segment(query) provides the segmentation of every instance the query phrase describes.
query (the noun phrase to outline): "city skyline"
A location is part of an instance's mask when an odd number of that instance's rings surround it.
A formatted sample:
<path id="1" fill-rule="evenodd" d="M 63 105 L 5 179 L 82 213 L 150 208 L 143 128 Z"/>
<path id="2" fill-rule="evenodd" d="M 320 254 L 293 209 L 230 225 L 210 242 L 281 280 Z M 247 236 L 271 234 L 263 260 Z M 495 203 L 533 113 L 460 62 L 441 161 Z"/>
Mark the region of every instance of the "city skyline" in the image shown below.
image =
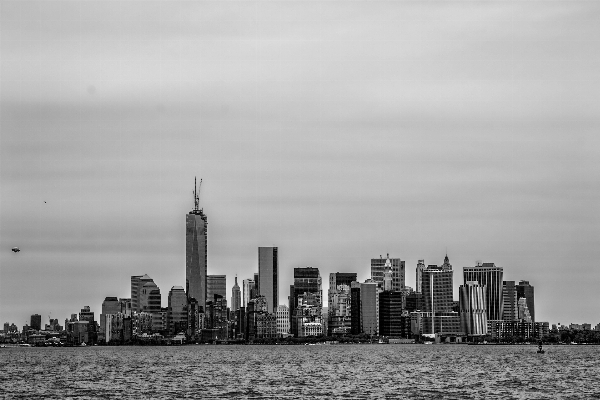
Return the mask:
<path id="1" fill-rule="evenodd" d="M 293 282 L 293 268 L 313 266 L 326 278 L 332 272 L 356 272 L 361 282 L 370 277 L 369 260 L 388 253 L 406 262 L 405 284 L 414 288 L 416 261 L 440 265 L 447 252 L 455 269 L 454 298 L 458 300 L 459 273 L 481 261 L 504 268 L 504 280 L 530 282 L 535 289 L 535 318 L 546 322 L 579 323 L 599 321 L 598 303 L 600 218 L 599 68 L 593 38 L 600 34 L 596 18 L 600 4 L 585 2 L 528 2 L 499 4 L 414 2 L 289 2 L 176 2 L 147 4 L 136 2 L 3 2 L 0 16 L 2 40 L 0 178 L 0 320 L 23 324 L 34 314 L 61 319 L 89 305 L 97 313 L 106 296 L 129 297 L 132 276 L 149 275 L 161 290 L 163 307 L 170 287 L 186 287 L 186 236 L 184 215 L 190 214 L 193 176 L 203 177 L 199 203 L 210 220 L 206 275 L 227 275 L 227 299 L 236 273 L 241 282 L 258 272 L 257 247 L 278 247 L 279 304 L 286 304 L 286 287 Z"/>

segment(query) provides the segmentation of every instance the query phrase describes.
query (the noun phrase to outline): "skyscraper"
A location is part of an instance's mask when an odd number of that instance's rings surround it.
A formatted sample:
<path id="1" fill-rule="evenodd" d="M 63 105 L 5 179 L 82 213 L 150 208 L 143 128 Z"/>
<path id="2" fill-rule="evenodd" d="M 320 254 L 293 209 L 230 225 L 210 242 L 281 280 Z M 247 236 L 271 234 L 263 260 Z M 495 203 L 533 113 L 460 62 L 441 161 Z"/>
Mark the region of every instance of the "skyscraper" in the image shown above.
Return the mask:
<path id="1" fill-rule="evenodd" d="M 422 294 L 423 312 L 442 313 L 452 312 L 453 302 L 453 269 L 447 267 L 434 265 L 430 265 L 422 271 Z"/>
<path id="2" fill-rule="evenodd" d="M 231 312 L 235 312 L 240 308 L 241 304 L 241 293 L 240 288 L 237 281 L 237 277 L 236 275 L 234 285 L 232 289 L 231 306 Z"/>
<path id="3" fill-rule="evenodd" d="M 196 299 L 200 308 L 204 311 L 207 295 L 207 217 L 199 207 L 199 196 L 195 186 L 194 195 L 194 209 L 186 215 L 186 289 L 187 297 Z"/>
<path id="4" fill-rule="evenodd" d="M 477 282 L 473 281 L 469 281 L 459 287 L 459 299 L 460 307 L 461 329 L 468 335 L 487 335 L 487 330 L 486 303 L 485 298 L 485 287 L 483 287 Z"/>
<path id="5" fill-rule="evenodd" d="M 169 293 L 168 298 L 167 325 L 167 330 L 172 334 L 176 334 L 180 332 L 184 332 L 188 331 L 187 320 L 188 315 L 187 310 L 187 306 L 188 300 L 184 288 L 180 286 L 173 286 Z"/>
<path id="6" fill-rule="evenodd" d="M 484 263 L 473 267 L 467 267 L 463 268 L 464 282 L 474 281 L 478 282 L 480 286 L 485 286 L 487 320 L 503 320 L 503 298 L 502 294 L 503 286 L 503 267 L 496 267 L 494 263 Z"/>
<path id="7" fill-rule="evenodd" d="M 298 337 L 299 330 L 296 310 L 300 301 L 299 298 L 303 296 L 303 301 L 315 307 L 314 313 L 320 317 L 322 314 L 322 280 L 318 268 L 308 267 L 303 268 L 294 268 L 294 285 L 290 285 L 290 296 L 289 300 L 291 333 Z M 313 296 L 306 296 L 310 294 Z"/>
<path id="8" fill-rule="evenodd" d="M 226 299 L 226 275 L 207 275 L 207 295 L 206 297 L 207 301 L 214 301 L 214 295 L 217 294 Z"/>
<path id="9" fill-rule="evenodd" d="M 517 296 L 515 281 L 503 281 L 503 320 L 508 321 L 515 321 L 518 319 Z"/>
<path id="10" fill-rule="evenodd" d="M 517 301 L 521 298 L 525 298 L 526 300 L 528 310 L 531 317 L 532 322 L 536 322 L 535 315 L 534 288 L 534 287 L 530 285 L 529 281 L 521 280 L 517 286 L 516 284 L 517 297 Z"/>
<path id="11" fill-rule="evenodd" d="M 379 259 L 371 259 L 371 279 L 377 283 L 381 288 L 383 284 L 384 272 L 391 268 L 392 272 L 392 291 L 400 291 L 404 289 L 405 283 L 405 261 L 401 261 L 400 258 L 390 258 L 388 253 L 386 259 L 382 259 L 381 255 Z"/>
<path id="12" fill-rule="evenodd" d="M 243 302 L 242 307 L 247 307 L 249 301 L 253 298 L 252 293 L 255 287 L 255 281 L 252 279 L 244 279 L 243 282 Z"/>
<path id="13" fill-rule="evenodd" d="M 141 291 L 144 285 L 149 282 L 153 282 L 153 279 L 146 274 L 142 276 L 131 276 L 131 307 L 133 312 L 140 312 L 143 310 L 140 304 L 140 297 Z"/>
<path id="14" fill-rule="evenodd" d="M 418 260 L 417 266 L 416 269 L 416 285 L 415 292 L 420 293 L 422 292 L 422 272 L 425 268 L 424 260 Z"/>
<path id="15" fill-rule="evenodd" d="M 336 333 L 350 333 L 351 329 L 351 295 L 350 291 L 352 282 L 356 281 L 357 273 L 338 273 L 330 273 L 329 281 L 328 302 L 328 313 L 327 318 L 328 324 L 328 328 L 323 330 L 329 335 Z"/>
<path id="16" fill-rule="evenodd" d="M 32 314 L 30 320 L 30 328 L 38 331 L 41 330 L 41 315 L 37 314 Z"/>
<path id="17" fill-rule="evenodd" d="M 404 335 L 402 323 L 402 309 L 403 297 L 401 292 L 389 291 L 384 291 L 379 294 L 379 335 L 385 336 L 400 337 Z"/>
<path id="18" fill-rule="evenodd" d="M 378 284 L 373 280 L 367 280 L 366 282 L 360 283 L 361 323 L 361 332 L 369 335 L 378 335 Z"/>
<path id="19" fill-rule="evenodd" d="M 259 265 L 258 281 L 259 295 L 266 297 L 268 313 L 276 313 L 278 302 L 278 247 L 258 247 L 258 267 Z"/>

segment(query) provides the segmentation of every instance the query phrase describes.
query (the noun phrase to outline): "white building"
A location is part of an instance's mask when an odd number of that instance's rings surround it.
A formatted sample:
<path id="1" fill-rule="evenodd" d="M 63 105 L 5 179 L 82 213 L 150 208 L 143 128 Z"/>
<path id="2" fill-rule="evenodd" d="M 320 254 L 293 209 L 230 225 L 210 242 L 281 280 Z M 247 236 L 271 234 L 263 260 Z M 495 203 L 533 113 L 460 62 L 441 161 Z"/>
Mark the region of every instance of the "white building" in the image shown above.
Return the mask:
<path id="1" fill-rule="evenodd" d="M 290 330 L 290 326 L 289 307 L 285 305 L 278 305 L 276 312 L 277 322 L 277 337 L 285 337 L 289 334 Z"/>

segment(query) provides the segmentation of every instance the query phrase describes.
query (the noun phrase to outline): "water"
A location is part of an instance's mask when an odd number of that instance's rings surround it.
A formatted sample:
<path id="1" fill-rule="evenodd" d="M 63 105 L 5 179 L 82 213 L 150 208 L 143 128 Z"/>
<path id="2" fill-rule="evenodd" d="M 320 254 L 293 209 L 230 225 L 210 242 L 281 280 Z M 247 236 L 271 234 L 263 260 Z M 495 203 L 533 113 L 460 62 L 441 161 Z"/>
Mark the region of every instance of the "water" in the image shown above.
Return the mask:
<path id="1" fill-rule="evenodd" d="M 260 346 L 225 346 L 198 345 L 175 347 L 98 347 L 76 348 L 0 348 L 0 398 L 104 398 L 109 399 L 144 398 L 243 398 L 248 399 L 271 398 L 285 399 L 366 398 L 462 399 L 468 398 L 535 399 L 560 398 L 569 399 L 600 398 L 600 346 L 546 346 L 546 354 L 538 355 L 536 346 L 400 345 Z"/>

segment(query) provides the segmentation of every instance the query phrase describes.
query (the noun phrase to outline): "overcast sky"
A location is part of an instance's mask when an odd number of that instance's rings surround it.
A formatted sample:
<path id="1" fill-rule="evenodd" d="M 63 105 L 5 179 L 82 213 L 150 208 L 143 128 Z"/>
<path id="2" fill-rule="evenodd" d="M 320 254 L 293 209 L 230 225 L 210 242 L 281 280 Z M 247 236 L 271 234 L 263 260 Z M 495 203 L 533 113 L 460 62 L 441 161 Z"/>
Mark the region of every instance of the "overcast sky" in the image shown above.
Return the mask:
<path id="1" fill-rule="evenodd" d="M 194 175 L 203 178 L 200 203 L 208 216 L 208 274 L 227 274 L 228 297 L 236 274 L 241 282 L 258 270 L 258 246 L 278 246 L 280 259 L 279 302 L 285 305 L 295 266 L 319 267 L 326 291 L 329 272 L 357 272 L 361 281 L 370 276 L 370 259 L 388 254 L 406 261 L 406 284 L 413 287 L 417 260 L 440 265 L 447 250 L 453 268 L 456 300 L 463 270 L 481 260 L 504 267 L 504 280 L 528 280 L 535 288 L 537 321 L 600 323 L 600 136 L 600 2 L 590 1 L 442 2 L 420 1 L 181 2 L 99 1 L 1 1 L 0 174 L 0 322 L 26 323 L 32 313 L 63 319 L 89 304 L 98 316 L 105 296 L 130 297 L 130 275 L 149 274 L 160 287 L 165 307 L 170 287 L 185 284 L 185 214 L 193 208 Z"/>

